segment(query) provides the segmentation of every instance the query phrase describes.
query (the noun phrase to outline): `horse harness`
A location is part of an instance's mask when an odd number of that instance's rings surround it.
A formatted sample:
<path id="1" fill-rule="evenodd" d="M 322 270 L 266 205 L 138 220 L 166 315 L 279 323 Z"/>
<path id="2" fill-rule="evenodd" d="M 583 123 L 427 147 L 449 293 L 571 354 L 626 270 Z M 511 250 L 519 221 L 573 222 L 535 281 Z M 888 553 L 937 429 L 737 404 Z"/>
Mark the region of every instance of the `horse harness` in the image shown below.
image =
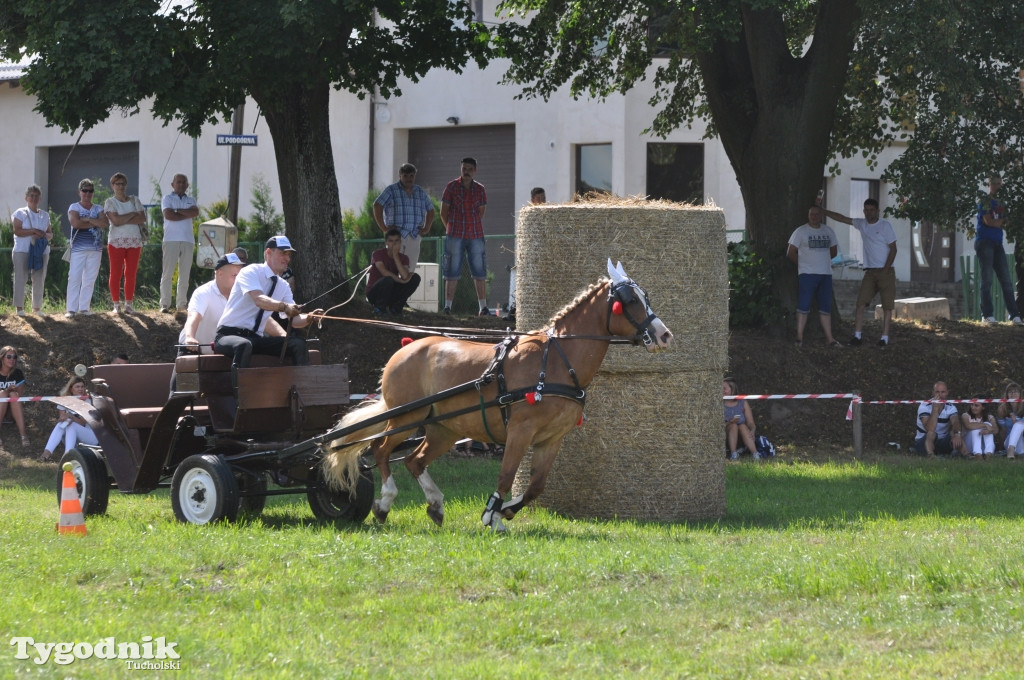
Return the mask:
<path id="1" fill-rule="evenodd" d="M 496 403 L 499 407 L 504 425 L 507 429 L 512 404 L 521 401 L 527 401 L 532 404 L 542 401 L 545 395 L 562 397 L 577 401 L 581 407 L 585 406 L 586 391 L 579 383 L 576 373 L 551 330 L 549 328 L 543 350 L 541 368 L 536 386 L 508 391 L 503 370 L 505 360 L 511 350 L 518 344 L 519 336 L 508 336 L 495 346 L 495 356 L 475 384 L 480 397 L 480 410 L 485 430 L 493 442 L 498 443 L 497 439 L 490 430 L 485 409 Z M 546 373 L 549 349 L 554 345 L 574 384 L 546 383 Z M 493 381 L 497 381 L 498 397 L 488 404 L 483 397 L 483 387 Z"/>

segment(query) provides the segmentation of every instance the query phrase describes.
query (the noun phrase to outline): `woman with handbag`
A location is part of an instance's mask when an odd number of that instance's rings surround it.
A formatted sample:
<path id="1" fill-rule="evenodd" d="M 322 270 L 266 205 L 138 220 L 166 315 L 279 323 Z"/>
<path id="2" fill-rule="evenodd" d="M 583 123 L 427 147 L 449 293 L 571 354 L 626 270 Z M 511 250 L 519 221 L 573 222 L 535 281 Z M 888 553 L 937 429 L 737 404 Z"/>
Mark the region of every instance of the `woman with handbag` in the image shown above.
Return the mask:
<path id="1" fill-rule="evenodd" d="M 123 311 L 126 315 L 135 313 L 133 303 L 137 274 L 142 248 L 148 237 L 145 208 L 136 196 L 127 194 L 127 176 L 119 172 L 110 177 L 110 185 L 115 195 L 105 201 L 104 209 L 110 224 L 110 231 L 108 237 L 108 250 L 110 269 L 109 286 L 113 304 L 113 314 L 122 314 L 120 293 L 122 277 L 124 281 L 124 302 Z"/>
<path id="2" fill-rule="evenodd" d="M 12 222 L 14 237 L 14 246 L 12 250 L 13 270 L 13 288 L 14 302 L 18 316 L 25 316 L 24 306 L 26 282 L 31 278 L 32 286 L 32 309 L 35 314 L 41 313 L 44 296 L 44 286 L 47 267 L 50 253 L 49 242 L 54 237 L 48 212 L 40 209 L 41 188 L 34 184 L 25 189 L 26 206 L 15 211 L 12 215 Z"/>
<path id="3" fill-rule="evenodd" d="M 68 217 L 72 228 L 64 259 L 70 263 L 66 299 L 66 317 L 71 318 L 77 315 L 92 315 L 91 305 L 95 283 L 100 268 L 102 256 L 102 247 L 101 230 L 107 228 L 108 222 L 102 207 L 92 202 L 95 188 L 91 179 L 86 178 L 79 182 L 79 201 L 69 206 Z"/>

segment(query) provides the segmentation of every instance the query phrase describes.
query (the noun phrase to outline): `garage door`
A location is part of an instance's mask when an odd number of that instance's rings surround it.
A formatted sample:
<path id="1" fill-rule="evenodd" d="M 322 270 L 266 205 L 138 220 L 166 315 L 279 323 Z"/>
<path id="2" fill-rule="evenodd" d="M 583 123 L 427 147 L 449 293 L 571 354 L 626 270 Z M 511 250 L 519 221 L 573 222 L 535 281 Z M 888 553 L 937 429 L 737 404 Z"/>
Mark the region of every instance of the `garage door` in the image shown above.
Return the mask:
<path id="1" fill-rule="evenodd" d="M 119 143 L 115 144 L 78 145 L 68 159 L 72 146 L 50 147 L 48 155 L 48 185 L 46 189 L 50 207 L 61 216 L 61 227 L 67 237 L 71 231 L 67 218 L 67 208 L 78 200 L 78 182 L 86 177 L 101 181 L 100 185 L 109 192 L 109 178 L 116 172 L 124 172 L 128 177 L 127 193 L 137 195 L 149 195 L 148 191 L 141 191 L 139 185 L 139 143 Z"/>
<path id="2" fill-rule="evenodd" d="M 417 182 L 432 196 L 440 199 L 445 185 L 460 174 L 460 160 L 468 155 L 477 159 L 478 169 L 475 179 L 484 185 L 487 191 L 488 205 L 484 221 L 486 236 L 508 235 L 509 238 L 487 238 L 487 267 L 493 275 L 488 292 L 488 299 L 492 305 L 498 302 L 506 303 L 509 277 L 508 267 L 514 263 L 514 242 L 510 235 L 514 234 L 517 208 L 514 203 L 515 189 L 515 125 L 495 125 L 491 126 L 451 126 L 442 128 L 414 129 L 409 131 L 408 160 L 417 167 Z"/>

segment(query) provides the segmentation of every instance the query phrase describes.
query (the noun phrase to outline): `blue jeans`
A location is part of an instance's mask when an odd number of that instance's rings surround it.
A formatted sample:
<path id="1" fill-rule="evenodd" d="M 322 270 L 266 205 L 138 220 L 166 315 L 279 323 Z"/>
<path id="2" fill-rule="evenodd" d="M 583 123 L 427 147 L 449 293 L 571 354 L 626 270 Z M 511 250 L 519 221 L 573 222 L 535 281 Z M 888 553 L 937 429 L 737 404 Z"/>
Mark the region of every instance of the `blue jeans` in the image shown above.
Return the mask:
<path id="1" fill-rule="evenodd" d="M 1014 297 L 1005 251 L 1002 243 L 986 239 L 976 239 L 974 245 L 981 272 L 981 296 L 982 316 L 986 318 L 994 315 L 994 306 L 991 291 L 993 271 L 1001 286 L 1005 305 L 1011 319 L 1020 316 Z"/>
<path id="2" fill-rule="evenodd" d="M 487 275 L 486 268 L 485 238 L 467 239 L 445 236 L 445 251 L 443 257 L 443 278 L 447 280 L 458 280 L 461 275 L 464 252 L 468 259 L 472 278 L 479 280 L 485 280 Z"/>

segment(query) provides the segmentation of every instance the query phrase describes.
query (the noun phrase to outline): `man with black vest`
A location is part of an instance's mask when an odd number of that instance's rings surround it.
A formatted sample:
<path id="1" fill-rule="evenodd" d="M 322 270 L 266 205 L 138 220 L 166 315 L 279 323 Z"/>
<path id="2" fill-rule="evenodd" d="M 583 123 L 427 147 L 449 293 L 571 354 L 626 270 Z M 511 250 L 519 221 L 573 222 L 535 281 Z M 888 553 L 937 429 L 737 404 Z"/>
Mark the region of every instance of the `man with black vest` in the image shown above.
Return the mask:
<path id="1" fill-rule="evenodd" d="M 272 313 L 279 312 L 290 318 L 292 328 L 305 327 L 310 321 L 309 315 L 301 313 L 301 307 L 295 303 L 290 286 L 281 276 L 289 267 L 294 249 L 286 236 L 278 235 L 267 240 L 264 263 L 245 267 L 239 272 L 218 325 L 214 346 L 215 352 L 231 357 L 233 368 L 245 368 L 249 366 L 252 353 L 280 356 L 283 344 L 287 343 L 286 355 L 292 357 L 294 365 L 306 365 L 310 364 L 305 339 L 297 337 L 286 337 L 268 333 L 266 327 Z"/>

